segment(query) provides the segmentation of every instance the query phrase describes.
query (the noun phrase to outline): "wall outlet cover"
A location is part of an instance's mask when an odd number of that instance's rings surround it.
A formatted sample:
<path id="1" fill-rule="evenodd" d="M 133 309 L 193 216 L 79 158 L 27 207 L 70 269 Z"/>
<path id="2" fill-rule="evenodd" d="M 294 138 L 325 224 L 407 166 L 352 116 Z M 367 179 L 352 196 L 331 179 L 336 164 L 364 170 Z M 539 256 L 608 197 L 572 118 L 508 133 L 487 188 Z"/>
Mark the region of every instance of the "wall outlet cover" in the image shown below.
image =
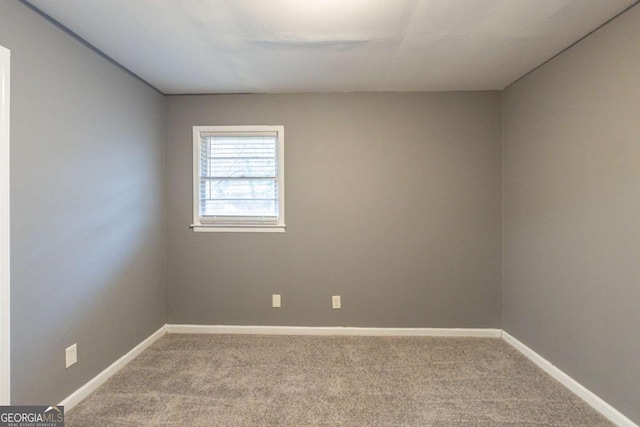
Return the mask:
<path id="1" fill-rule="evenodd" d="M 333 309 L 340 309 L 341 307 L 341 297 L 339 296 L 332 296 L 332 305 Z"/>
<path id="2" fill-rule="evenodd" d="M 66 368 L 68 368 L 76 363 L 77 363 L 77 344 L 73 344 L 65 349 L 65 362 Z"/>

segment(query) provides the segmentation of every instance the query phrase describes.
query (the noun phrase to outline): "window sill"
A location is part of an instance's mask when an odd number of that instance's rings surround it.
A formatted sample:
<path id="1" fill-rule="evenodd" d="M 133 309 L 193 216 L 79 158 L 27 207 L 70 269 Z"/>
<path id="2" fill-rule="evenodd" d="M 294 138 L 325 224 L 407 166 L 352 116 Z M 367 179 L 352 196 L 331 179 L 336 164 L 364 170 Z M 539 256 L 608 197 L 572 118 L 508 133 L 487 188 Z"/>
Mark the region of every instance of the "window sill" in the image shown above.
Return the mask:
<path id="1" fill-rule="evenodd" d="M 261 232 L 284 233 L 286 227 L 283 225 L 213 225 L 193 224 L 189 227 L 195 232 Z"/>

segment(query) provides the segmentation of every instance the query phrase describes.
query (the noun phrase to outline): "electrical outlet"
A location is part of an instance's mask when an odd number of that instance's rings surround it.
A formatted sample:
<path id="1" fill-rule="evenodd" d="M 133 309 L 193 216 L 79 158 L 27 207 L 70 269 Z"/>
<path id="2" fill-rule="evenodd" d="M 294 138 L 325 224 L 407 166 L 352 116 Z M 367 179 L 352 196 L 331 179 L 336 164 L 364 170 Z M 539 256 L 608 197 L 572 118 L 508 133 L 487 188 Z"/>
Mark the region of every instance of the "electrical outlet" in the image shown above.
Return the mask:
<path id="1" fill-rule="evenodd" d="M 272 297 L 272 307 L 275 308 L 280 308 L 281 306 L 281 295 L 277 294 L 273 294 Z"/>
<path id="2" fill-rule="evenodd" d="M 76 363 L 77 363 L 77 344 L 73 344 L 73 345 L 65 349 L 65 354 L 66 368 L 68 368 Z"/>
<path id="3" fill-rule="evenodd" d="M 333 309 L 341 309 L 341 297 L 339 296 L 332 296 L 332 305 Z"/>

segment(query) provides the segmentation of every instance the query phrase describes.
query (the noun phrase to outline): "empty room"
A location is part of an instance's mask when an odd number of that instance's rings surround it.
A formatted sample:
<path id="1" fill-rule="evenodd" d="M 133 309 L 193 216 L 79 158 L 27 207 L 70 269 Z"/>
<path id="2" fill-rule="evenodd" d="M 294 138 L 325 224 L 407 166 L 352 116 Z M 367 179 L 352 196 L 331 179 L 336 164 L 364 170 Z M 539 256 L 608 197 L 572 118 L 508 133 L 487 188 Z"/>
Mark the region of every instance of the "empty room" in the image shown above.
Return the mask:
<path id="1" fill-rule="evenodd" d="M 640 6 L 633 0 L 0 0 L 0 426 L 639 426 L 640 417 Z"/>

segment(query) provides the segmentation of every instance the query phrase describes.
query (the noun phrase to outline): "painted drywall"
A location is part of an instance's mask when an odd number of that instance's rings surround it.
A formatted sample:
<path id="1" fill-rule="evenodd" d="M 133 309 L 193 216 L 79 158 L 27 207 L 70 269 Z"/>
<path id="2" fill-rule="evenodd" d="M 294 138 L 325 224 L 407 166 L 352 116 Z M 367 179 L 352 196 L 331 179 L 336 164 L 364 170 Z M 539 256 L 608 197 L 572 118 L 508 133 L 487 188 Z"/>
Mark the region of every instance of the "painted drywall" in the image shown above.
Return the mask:
<path id="1" fill-rule="evenodd" d="M 244 95 L 175 96 L 167 97 L 167 259 L 169 319 L 170 323 L 268 325 L 416 327 L 500 327 L 501 179 L 501 94 L 495 92 Z M 286 233 L 197 233 L 188 228 L 192 221 L 192 125 L 243 125 L 274 124 L 285 126 Z M 331 295 L 342 295 L 342 310 L 331 310 Z M 282 309 L 271 308 L 271 294 L 282 294 Z"/>
<path id="2" fill-rule="evenodd" d="M 504 328 L 513 335 L 636 422 L 640 424 L 640 311 L 638 305 L 640 298 L 640 220 L 640 7 L 634 7 L 575 46 L 504 91 L 504 297 Z"/>
<path id="3" fill-rule="evenodd" d="M 11 328 L 12 404 L 56 404 L 160 327 L 165 321 L 163 197 L 164 127 L 164 99 L 160 94 L 99 55 L 18 1 L 1 1 L 0 6 L 0 44 L 11 50 L 11 220 Z M 79 363 L 65 370 L 64 348 L 77 342 Z"/>

